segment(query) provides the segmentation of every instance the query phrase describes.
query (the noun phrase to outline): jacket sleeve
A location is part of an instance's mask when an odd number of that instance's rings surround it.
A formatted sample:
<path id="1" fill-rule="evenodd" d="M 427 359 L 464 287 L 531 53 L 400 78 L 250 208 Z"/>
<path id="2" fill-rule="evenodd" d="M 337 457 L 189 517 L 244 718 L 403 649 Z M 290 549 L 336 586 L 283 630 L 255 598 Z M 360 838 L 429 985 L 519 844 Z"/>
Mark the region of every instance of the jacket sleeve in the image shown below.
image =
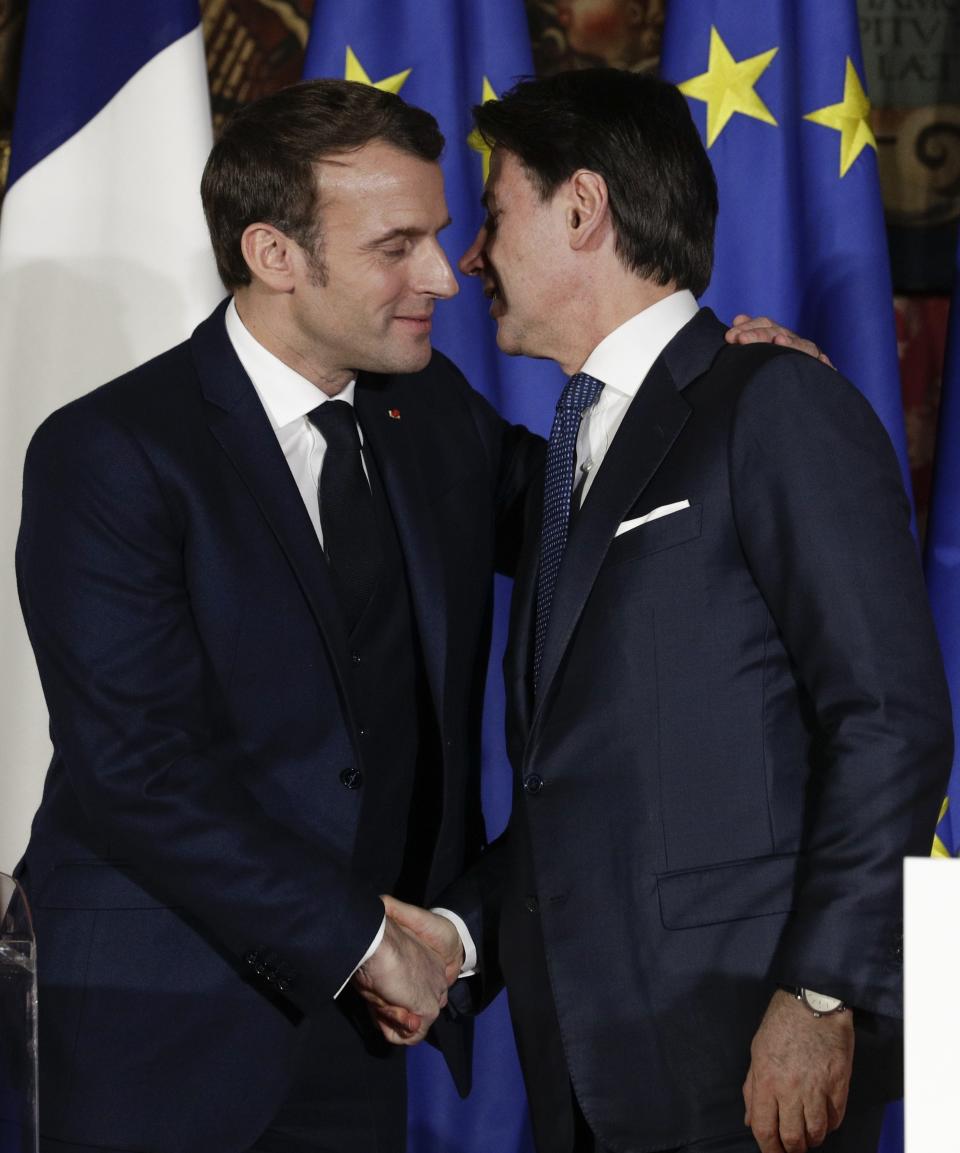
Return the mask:
<path id="1" fill-rule="evenodd" d="M 731 486 L 736 524 L 744 554 L 810 701 L 814 733 L 796 912 L 786 930 L 776 965 L 776 979 L 841 996 L 854 1006 L 885 1014 L 901 1014 L 901 873 L 904 854 L 928 854 L 953 752 L 949 699 L 896 457 L 881 425 L 867 402 L 852 385 L 812 360 L 793 354 L 770 359 L 743 388 L 731 436 Z"/>
<path id="2" fill-rule="evenodd" d="M 504 986 L 499 963 L 499 924 L 504 885 L 509 867 L 509 829 L 489 845 L 479 859 L 456 881 L 443 892 L 435 903 L 456 912 L 465 922 L 476 947 L 478 960 L 475 975 L 455 983 L 450 992 L 450 1001 L 458 1011 L 464 1013 L 478 1013 L 488 1006 Z"/>

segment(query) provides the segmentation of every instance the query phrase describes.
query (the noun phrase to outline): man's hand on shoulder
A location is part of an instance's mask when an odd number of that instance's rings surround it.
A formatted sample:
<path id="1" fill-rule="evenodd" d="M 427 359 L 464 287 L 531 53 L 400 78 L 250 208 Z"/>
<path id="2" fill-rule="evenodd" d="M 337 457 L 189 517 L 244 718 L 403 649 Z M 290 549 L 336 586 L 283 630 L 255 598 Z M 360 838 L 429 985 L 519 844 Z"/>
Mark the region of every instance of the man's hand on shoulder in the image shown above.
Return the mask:
<path id="1" fill-rule="evenodd" d="M 412 1045 L 422 1040 L 446 1003 L 448 984 L 444 962 L 439 955 L 410 932 L 388 917 L 382 941 L 371 957 L 358 969 L 353 978 L 354 985 L 368 1003 L 372 1016 L 387 1039 L 395 1044 Z"/>
<path id="2" fill-rule="evenodd" d="M 771 343 L 791 348 L 819 360 L 829 367 L 833 367 L 831 360 L 814 342 L 797 335 L 790 330 L 767 317 L 751 317 L 745 314 L 738 314 L 725 335 L 726 342 L 736 344 Z"/>
<path id="3" fill-rule="evenodd" d="M 742 1089 L 746 1108 L 745 1123 L 752 1129 L 762 1153 L 802 1153 L 815 1148 L 842 1122 L 847 1102 L 854 1047 L 853 1017 L 850 1010 L 818 1017 L 792 995 L 779 989 L 773 996 L 751 1046 L 751 1065 Z"/>

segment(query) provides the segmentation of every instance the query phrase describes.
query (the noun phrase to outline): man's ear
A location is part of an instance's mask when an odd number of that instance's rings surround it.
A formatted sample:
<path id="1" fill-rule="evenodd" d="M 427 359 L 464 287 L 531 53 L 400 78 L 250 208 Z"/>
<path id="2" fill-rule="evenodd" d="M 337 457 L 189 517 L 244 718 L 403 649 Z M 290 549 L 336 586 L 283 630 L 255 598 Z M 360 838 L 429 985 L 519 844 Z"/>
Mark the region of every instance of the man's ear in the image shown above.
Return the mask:
<path id="1" fill-rule="evenodd" d="M 610 227 L 608 192 L 604 177 L 590 170 L 582 169 L 574 173 L 568 180 L 565 191 L 565 218 L 569 243 L 573 250 L 584 250 L 597 247 L 608 234 Z"/>
<path id="2" fill-rule="evenodd" d="M 282 232 L 270 224 L 257 222 L 247 226 L 241 237 L 241 251 L 253 278 L 276 292 L 290 292 L 294 286 L 297 255 L 294 243 Z"/>

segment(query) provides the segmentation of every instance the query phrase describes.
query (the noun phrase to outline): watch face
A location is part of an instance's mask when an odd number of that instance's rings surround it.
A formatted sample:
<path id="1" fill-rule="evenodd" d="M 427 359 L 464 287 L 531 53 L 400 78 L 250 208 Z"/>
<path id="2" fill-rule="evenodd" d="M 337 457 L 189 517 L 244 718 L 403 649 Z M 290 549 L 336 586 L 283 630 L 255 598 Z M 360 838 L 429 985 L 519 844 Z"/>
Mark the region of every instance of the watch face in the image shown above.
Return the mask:
<path id="1" fill-rule="evenodd" d="M 835 1012 L 844 1005 L 841 999 L 802 988 L 801 994 L 804 1001 L 813 1011 L 822 1014 Z"/>

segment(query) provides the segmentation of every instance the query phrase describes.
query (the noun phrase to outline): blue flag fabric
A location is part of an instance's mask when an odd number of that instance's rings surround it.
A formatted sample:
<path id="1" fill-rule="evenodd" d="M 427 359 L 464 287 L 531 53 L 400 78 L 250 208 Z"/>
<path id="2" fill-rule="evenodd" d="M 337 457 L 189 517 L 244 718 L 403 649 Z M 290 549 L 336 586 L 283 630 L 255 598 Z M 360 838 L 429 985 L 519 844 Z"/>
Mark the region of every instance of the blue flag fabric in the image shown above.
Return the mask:
<path id="1" fill-rule="evenodd" d="M 955 729 L 960 730 L 960 251 L 958 247 L 938 424 L 933 483 L 925 552 L 925 571 L 929 595 L 942 650 L 952 701 Z M 933 855 L 960 856 L 960 754 L 955 748 L 953 769 L 945 808 L 938 826 Z"/>
<path id="2" fill-rule="evenodd" d="M 11 187 L 21 175 L 63 143 L 97 114 L 131 77 L 161 51 L 190 32 L 199 22 L 197 0 L 168 0 L 163 6 L 131 5 L 128 0 L 99 0 L 95 21 L 66 19 L 60 0 L 31 0 L 20 65 L 22 75 L 28 79 L 18 90 L 8 183 Z"/>
<path id="3" fill-rule="evenodd" d="M 823 4 L 801 4 L 791 0 L 671 0 L 667 13 L 662 58 L 663 73 L 686 93 L 718 178 L 720 201 L 714 277 L 704 301 L 726 321 L 739 312 L 768 315 L 817 343 L 872 403 L 897 450 L 908 496 L 911 492 L 901 398 L 890 275 L 878 178 L 876 147 L 871 127 L 855 0 L 836 0 Z"/>
<path id="4" fill-rule="evenodd" d="M 390 5 L 374 0 L 317 0 L 306 57 L 304 77 L 328 76 L 360 80 L 396 91 L 408 102 L 428 109 L 437 119 L 447 141 L 442 164 L 452 224 L 442 238 L 452 265 L 471 243 L 482 220 L 480 202 L 485 174 L 485 155 L 471 141 L 471 106 L 496 97 L 516 80 L 534 72 L 523 0 L 394 0 Z M 503 996 L 477 1022 L 473 1093 L 466 1103 L 457 1098 L 439 1055 L 424 1045 L 410 1052 L 410 1153 L 525 1153 L 532 1149 L 523 1087 Z M 546 434 L 563 377 L 550 363 L 509 359 L 495 347 L 495 328 L 478 281 L 459 276 L 460 294 L 451 301 L 441 303 L 434 314 L 434 344 L 458 364 L 468 378 L 507 418 Z M 511 790 L 503 736 L 503 697 L 499 656 L 505 642 L 509 583 L 498 577 L 494 641 L 484 718 L 483 802 L 488 834 L 493 838 L 502 830 L 509 814 Z"/>

